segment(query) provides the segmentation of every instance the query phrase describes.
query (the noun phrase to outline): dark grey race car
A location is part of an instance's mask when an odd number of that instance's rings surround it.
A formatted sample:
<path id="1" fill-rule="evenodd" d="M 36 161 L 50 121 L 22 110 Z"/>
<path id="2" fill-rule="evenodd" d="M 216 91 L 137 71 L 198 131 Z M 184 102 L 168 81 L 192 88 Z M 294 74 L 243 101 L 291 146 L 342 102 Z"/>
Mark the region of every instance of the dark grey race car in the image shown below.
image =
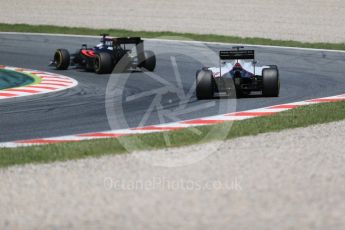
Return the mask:
<path id="1" fill-rule="evenodd" d="M 77 50 L 74 54 L 70 55 L 69 51 L 65 49 L 57 49 L 51 62 L 50 65 L 55 67 L 60 70 L 66 70 L 69 66 L 73 66 L 95 72 L 99 74 L 108 74 L 115 70 L 118 72 L 122 72 L 130 69 L 137 70 L 145 69 L 149 71 L 154 71 L 156 64 L 156 59 L 155 54 L 151 51 L 144 51 L 144 41 L 139 37 L 133 37 L 111 38 L 106 34 L 101 34 L 101 43 L 89 49 L 86 44 L 83 44 L 81 48 Z"/>

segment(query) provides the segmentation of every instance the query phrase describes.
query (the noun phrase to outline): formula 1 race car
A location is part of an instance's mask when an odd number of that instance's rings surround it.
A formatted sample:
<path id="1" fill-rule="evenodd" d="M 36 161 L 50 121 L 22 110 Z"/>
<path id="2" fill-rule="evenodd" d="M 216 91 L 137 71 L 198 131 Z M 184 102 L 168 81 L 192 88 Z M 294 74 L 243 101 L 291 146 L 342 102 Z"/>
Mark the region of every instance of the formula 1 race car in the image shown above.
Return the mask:
<path id="1" fill-rule="evenodd" d="M 216 96 L 221 97 L 221 96 L 236 97 L 238 98 L 249 95 L 252 91 L 261 91 L 263 96 L 272 97 L 278 97 L 280 89 L 279 71 L 276 65 L 257 66 L 254 55 L 254 50 L 243 50 L 244 47 L 236 46 L 231 50 L 219 52 L 220 62 L 220 67 L 210 67 L 212 68 L 205 67 L 202 69 L 197 71 L 196 76 L 196 95 L 198 99 L 210 99 Z"/>
<path id="2" fill-rule="evenodd" d="M 66 70 L 70 66 L 74 66 L 85 69 L 88 71 L 93 71 L 99 74 L 108 74 L 115 70 L 121 72 L 132 69 L 132 70 L 145 69 L 152 72 L 155 68 L 156 64 L 156 59 L 155 54 L 151 51 L 144 51 L 144 41 L 139 37 L 132 37 L 110 38 L 108 34 L 101 34 L 101 43 L 92 48 L 88 48 L 86 44 L 83 44 L 81 48 L 71 55 L 66 49 L 57 49 L 54 55 L 54 57 L 50 64 L 51 66 L 55 66 L 57 70 Z"/>

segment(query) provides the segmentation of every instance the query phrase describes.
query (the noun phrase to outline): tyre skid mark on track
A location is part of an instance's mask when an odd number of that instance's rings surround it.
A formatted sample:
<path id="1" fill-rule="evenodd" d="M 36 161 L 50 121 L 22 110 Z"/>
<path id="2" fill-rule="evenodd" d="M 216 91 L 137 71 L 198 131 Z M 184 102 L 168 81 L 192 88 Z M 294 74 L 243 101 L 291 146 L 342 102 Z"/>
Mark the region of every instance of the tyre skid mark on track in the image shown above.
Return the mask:
<path id="1" fill-rule="evenodd" d="M 0 65 L 0 68 L 13 71 L 18 72 L 39 78 L 41 82 L 37 84 L 6 89 L 0 91 L 0 99 L 6 99 L 18 97 L 29 96 L 40 94 L 50 93 L 59 91 L 67 89 L 74 87 L 78 85 L 77 81 L 69 77 L 57 74 L 46 72 L 40 71 L 21 68 L 6 66 Z"/>
<path id="2" fill-rule="evenodd" d="M 337 102 L 338 101 L 345 101 L 345 95 L 343 94 L 329 97 L 319 98 L 303 101 L 296 102 L 277 105 L 263 108 L 218 115 L 190 120 L 171 123 L 148 126 L 126 129 L 89 133 L 48 138 L 44 138 L 28 140 L 0 143 L 0 148 L 8 148 L 25 147 L 29 146 L 62 143 L 75 142 L 98 139 L 111 138 L 116 138 L 124 136 L 136 135 L 169 131 L 179 130 L 192 127 L 199 126 L 218 124 L 225 122 L 248 119 L 252 118 L 272 115 L 295 108 L 313 104 Z"/>

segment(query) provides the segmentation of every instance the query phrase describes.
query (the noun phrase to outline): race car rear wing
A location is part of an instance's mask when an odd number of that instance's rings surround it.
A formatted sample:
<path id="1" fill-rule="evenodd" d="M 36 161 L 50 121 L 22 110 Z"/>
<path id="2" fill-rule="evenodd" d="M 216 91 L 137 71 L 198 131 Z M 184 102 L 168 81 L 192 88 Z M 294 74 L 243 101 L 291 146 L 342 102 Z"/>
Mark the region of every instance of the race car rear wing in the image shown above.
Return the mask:
<path id="1" fill-rule="evenodd" d="M 143 40 L 139 37 L 122 37 L 118 38 L 113 38 L 113 44 L 121 45 L 124 44 L 133 44 L 137 45 L 143 42 Z"/>
<path id="2" fill-rule="evenodd" d="M 138 59 L 139 63 L 141 63 L 145 60 L 144 47 L 144 41 L 140 38 L 142 37 L 120 37 L 118 38 L 114 38 L 112 39 L 113 43 L 113 49 L 115 50 L 119 48 L 121 45 L 126 51 L 126 46 L 127 44 L 132 45 L 132 44 L 135 45 L 136 52 Z"/>
<path id="3" fill-rule="evenodd" d="M 237 50 L 220 51 L 219 53 L 220 63 L 220 76 L 222 76 L 222 60 L 239 60 L 250 59 L 254 60 L 255 58 L 255 54 L 254 50 L 239 50 L 244 47 L 233 47 Z M 255 67 L 254 70 L 255 71 Z M 255 72 L 253 73 L 255 74 Z"/>
<path id="4" fill-rule="evenodd" d="M 254 50 L 232 50 L 228 51 L 220 51 L 219 54 L 220 60 L 231 60 L 248 59 L 255 59 Z"/>

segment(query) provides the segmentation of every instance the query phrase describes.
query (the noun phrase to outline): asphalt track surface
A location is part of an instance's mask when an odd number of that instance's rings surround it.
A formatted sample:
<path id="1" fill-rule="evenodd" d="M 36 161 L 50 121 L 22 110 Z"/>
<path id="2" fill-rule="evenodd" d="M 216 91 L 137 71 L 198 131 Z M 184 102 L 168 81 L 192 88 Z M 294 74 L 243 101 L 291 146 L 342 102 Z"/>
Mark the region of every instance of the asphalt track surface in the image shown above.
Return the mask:
<path id="1" fill-rule="evenodd" d="M 55 93 L 0 101 L 0 142 L 37 138 L 49 137 L 124 128 L 163 123 L 178 119 L 183 120 L 229 112 L 259 108 L 279 104 L 341 94 L 345 92 L 345 53 L 337 52 L 271 48 L 267 47 L 254 47 L 257 59 L 262 64 L 275 64 L 279 66 L 281 81 L 281 93 L 279 98 L 265 98 L 253 96 L 232 101 L 228 99 L 220 99 L 205 101 L 197 101 L 194 92 L 195 71 L 204 65 L 211 65 L 217 63 L 217 51 L 230 48 L 232 45 L 202 44 L 196 44 L 181 42 L 159 41 L 147 41 L 146 48 L 152 50 L 157 53 L 157 67 L 154 75 L 145 72 L 105 75 L 101 75 L 72 68 L 66 71 L 57 71 L 47 66 L 56 48 L 66 48 L 73 51 L 79 48 L 82 43 L 93 45 L 99 42 L 98 38 L 0 34 L 0 64 L 59 73 L 76 79 L 79 83 L 78 87 Z M 107 114 L 107 109 L 113 102 L 115 114 Z M 109 122 L 109 115 L 119 116 L 118 122 Z M 121 92 L 114 101 L 110 97 L 112 91 Z M 159 93 L 158 101 L 153 102 Z M 166 85 L 175 86 L 167 89 Z M 106 104 L 106 97 L 111 101 Z M 168 117 L 169 113 L 175 116 Z M 190 98 L 188 92 L 192 93 Z"/>

